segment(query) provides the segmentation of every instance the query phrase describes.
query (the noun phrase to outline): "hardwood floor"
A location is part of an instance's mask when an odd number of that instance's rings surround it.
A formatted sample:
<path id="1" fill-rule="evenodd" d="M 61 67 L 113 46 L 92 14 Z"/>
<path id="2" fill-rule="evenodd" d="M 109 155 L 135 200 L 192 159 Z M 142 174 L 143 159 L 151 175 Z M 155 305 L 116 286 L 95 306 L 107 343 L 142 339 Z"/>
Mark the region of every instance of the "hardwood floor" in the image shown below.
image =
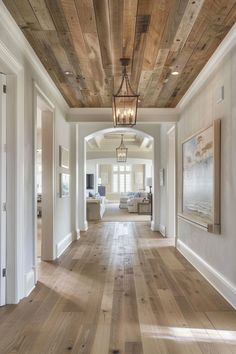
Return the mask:
<path id="1" fill-rule="evenodd" d="M 18 305 L 7 306 L 0 309 L 0 353 L 27 353 L 31 354 L 64 353 L 103 354 L 114 353 L 137 354 L 199 354 L 221 354 L 236 353 L 236 312 L 182 256 L 171 244 L 171 240 L 163 239 L 157 233 L 151 232 L 147 223 L 99 223 L 91 225 L 89 231 L 82 234 L 81 239 L 73 243 L 57 262 L 42 262 L 40 269 L 40 280 L 34 291 Z"/>

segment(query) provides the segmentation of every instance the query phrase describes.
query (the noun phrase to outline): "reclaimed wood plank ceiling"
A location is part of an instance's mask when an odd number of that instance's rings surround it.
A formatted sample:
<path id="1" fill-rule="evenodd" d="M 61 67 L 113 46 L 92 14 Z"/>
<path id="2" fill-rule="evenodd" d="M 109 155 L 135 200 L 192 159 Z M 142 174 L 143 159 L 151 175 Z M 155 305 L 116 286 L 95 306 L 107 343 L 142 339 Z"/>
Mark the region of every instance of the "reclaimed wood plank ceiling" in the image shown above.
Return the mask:
<path id="1" fill-rule="evenodd" d="M 100 0 L 2 0 L 33 48 L 70 107 L 111 107 L 112 95 L 120 82 L 121 74 L 120 57 L 128 57 L 132 60 L 129 69 L 132 85 L 141 95 L 140 107 L 175 107 L 230 29 L 236 21 L 236 0 Z M 170 73 L 177 70 L 180 74 L 175 76 Z"/>

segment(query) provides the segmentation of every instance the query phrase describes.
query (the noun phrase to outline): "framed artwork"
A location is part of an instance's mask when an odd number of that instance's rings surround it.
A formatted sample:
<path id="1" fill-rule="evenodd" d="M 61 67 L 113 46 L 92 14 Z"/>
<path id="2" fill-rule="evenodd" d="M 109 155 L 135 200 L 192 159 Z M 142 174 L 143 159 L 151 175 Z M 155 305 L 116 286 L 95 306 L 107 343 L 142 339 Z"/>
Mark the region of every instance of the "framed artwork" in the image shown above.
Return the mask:
<path id="1" fill-rule="evenodd" d="M 189 221 L 197 224 L 209 232 L 220 233 L 220 120 L 217 120 L 208 128 L 196 134 L 183 142 L 182 147 L 182 212 L 181 216 Z"/>
<path id="2" fill-rule="evenodd" d="M 60 167 L 62 167 L 68 169 L 69 169 L 69 150 L 64 147 L 60 145 L 59 148 L 59 161 Z"/>
<path id="3" fill-rule="evenodd" d="M 66 173 L 60 173 L 60 195 L 61 199 L 63 197 L 68 197 L 70 194 L 70 175 Z"/>

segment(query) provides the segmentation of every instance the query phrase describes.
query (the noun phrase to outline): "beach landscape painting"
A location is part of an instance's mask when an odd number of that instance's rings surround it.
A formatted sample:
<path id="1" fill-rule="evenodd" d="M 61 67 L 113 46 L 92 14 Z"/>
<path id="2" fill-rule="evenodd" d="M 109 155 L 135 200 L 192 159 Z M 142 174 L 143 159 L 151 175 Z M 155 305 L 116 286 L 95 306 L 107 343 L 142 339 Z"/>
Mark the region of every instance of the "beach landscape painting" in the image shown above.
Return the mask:
<path id="1" fill-rule="evenodd" d="M 190 216 L 207 223 L 210 224 L 214 223 L 214 132 L 213 125 L 183 143 L 183 213 Z"/>

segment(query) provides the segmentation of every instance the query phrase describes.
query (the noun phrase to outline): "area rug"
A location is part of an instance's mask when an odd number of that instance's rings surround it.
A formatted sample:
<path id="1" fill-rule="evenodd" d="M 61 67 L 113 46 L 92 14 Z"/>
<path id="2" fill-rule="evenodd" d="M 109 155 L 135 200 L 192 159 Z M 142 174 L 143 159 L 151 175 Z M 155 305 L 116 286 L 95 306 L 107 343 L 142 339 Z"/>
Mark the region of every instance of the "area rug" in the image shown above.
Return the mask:
<path id="1" fill-rule="evenodd" d="M 107 204 L 106 205 L 106 210 L 101 221 L 103 222 L 114 221 L 128 222 L 131 221 L 150 221 L 152 216 L 148 215 L 140 215 L 136 213 L 129 213 L 127 209 L 120 209 L 119 207 L 119 203 L 109 203 Z"/>

